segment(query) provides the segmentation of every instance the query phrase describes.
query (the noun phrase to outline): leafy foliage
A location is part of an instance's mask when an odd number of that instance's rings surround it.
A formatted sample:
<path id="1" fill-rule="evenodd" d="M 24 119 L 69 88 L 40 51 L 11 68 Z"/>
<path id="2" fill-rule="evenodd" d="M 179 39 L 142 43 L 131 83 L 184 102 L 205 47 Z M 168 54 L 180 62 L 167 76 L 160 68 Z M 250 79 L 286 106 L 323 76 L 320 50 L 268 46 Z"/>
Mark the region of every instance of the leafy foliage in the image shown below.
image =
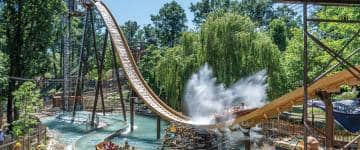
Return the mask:
<path id="1" fill-rule="evenodd" d="M 197 25 L 201 25 L 206 19 L 208 15 L 212 12 L 217 11 L 224 11 L 229 10 L 231 5 L 229 4 L 231 3 L 230 0 L 203 0 L 194 4 L 192 2 L 191 5 L 190 9 L 194 14 L 194 18 L 193 22 L 197 24 Z"/>
<path id="2" fill-rule="evenodd" d="M 301 17 L 292 9 L 287 5 L 282 5 L 284 6 L 277 7 L 277 8 L 274 12 L 274 16 L 273 18 L 280 20 L 285 23 L 286 35 L 289 40 L 293 37 L 291 30 L 292 29 L 300 26 L 301 22 Z"/>
<path id="3" fill-rule="evenodd" d="M 40 98 L 40 90 L 36 88 L 36 85 L 32 82 L 24 82 L 19 88 L 19 89 L 14 92 L 13 93 L 15 99 L 15 103 L 16 107 L 18 107 L 21 112 L 21 114 L 18 120 L 16 120 L 13 124 L 13 133 L 16 137 L 21 136 L 27 133 L 31 132 L 32 128 L 38 124 L 38 121 L 31 115 L 37 112 L 43 107 L 43 103 L 41 99 Z"/>
<path id="4" fill-rule="evenodd" d="M 181 45 L 176 46 L 172 48 L 167 48 L 162 57 L 159 61 L 154 70 L 156 82 L 159 84 L 162 97 L 167 100 L 166 102 L 171 106 L 179 110 L 181 109 L 182 100 L 185 86 L 187 81 L 198 66 L 196 62 L 196 54 L 200 47 L 197 44 L 198 35 L 191 33 L 184 33 L 181 40 Z"/>
<path id="5" fill-rule="evenodd" d="M 55 34 L 55 26 L 53 25 L 60 23 L 60 18 L 64 11 L 64 5 L 62 0 L 46 0 L 42 1 L 32 0 L 24 1 L 12 0 L 8 0 L 4 2 L 3 24 L 5 29 L 5 40 L 3 52 L 9 56 L 9 71 L 8 76 L 13 77 L 32 77 L 38 75 L 45 74 L 48 70 L 48 65 L 50 62 L 48 50 L 54 42 Z M 10 124 L 13 120 L 13 113 L 16 120 L 18 117 L 17 106 L 13 107 L 13 97 L 12 93 L 19 87 L 13 80 L 10 80 L 8 85 L 7 92 L 8 101 L 7 104 L 7 119 Z M 12 112 L 14 108 L 15 113 Z"/>
<path id="6" fill-rule="evenodd" d="M 151 20 L 153 21 L 159 41 L 163 46 L 173 47 L 178 40 L 181 34 L 181 32 L 185 30 L 186 28 L 185 22 L 187 21 L 185 12 L 183 8 L 175 1 L 171 1 L 173 2 L 167 3 L 160 9 L 160 10 L 158 15 L 151 15 Z"/>
<path id="7" fill-rule="evenodd" d="M 297 87 L 302 86 L 303 72 L 303 31 L 299 28 L 294 28 L 290 31 L 293 37 L 288 43 L 287 49 L 283 55 L 282 54 L 283 60 L 282 66 L 283 65 L 285 70 L 284 74 L 286 75 L 287 79 L 286 86 L 289 91 Z M 315 30 L 311 33 L 320 39 L 320 40 L 335 50 L 339 52 L 352 35 L 359 31 L 355 26 L 347 24 L 325 23 L 321 23 L 319 24 L 311 24 Z M 309 58 L 309 76 L 310 80 L 314 78 L 330 66 L 334 65 L 338 61 L 332 61 L 328 66 L 328 62 L 333 59 L 317 45 L 310 40 L 308 44 Z M 315 17 L 319 18 L 338 19 L 345 16 L 350 17 L 359 17 L 357 9 L 351 8 L 344 8 L 340 9 L 328 7 L 323 7 L 314 13 Z M 358 40 L 354 40 L 353 42 L 349 44 L 348 48 L 345 49 L 339 54 L 345 57 L 349 55 L 354 49 L 358 48 L 360 44 Z M 355 64 L 359 64 L 360 60 L 356 55 L 349 61 Z M 338 66 L 335 71 L 340 71 L 346 68 L 341 64 L 339 68 Z"/>
<path id="8" fill-rule="evenodd" d="M 144 26 L 142 30 L 143 30 L 144 34 L 144 36 L 143 34 L 145 42 L 149 44 L 149 45 L 154 44 L 158 43 L 157 42 L 156 35 L 156 30 L 151 24 L 147 24 L 149 25 Z"/>
<path id="9" fill-rule="evenodd" d="M 138 41 L 137 40 L 136 36 L 135 36 L 140 27 L 137 23 L 136 21 L 132 21 L 130 20 L 126 22 L 125 22 L 123 27 L 122 25 L 122 29 L 126 38 L 127 38 L 127 40 L 130 46 L 134 44 L 134 43 Z"/>
<path id="10" fill-rule="evenodd" d="M 347 24 L 325 23 L 321 23 L 317 25 L 317 27 L 316 36 L 320 38 L 323 42 L 331 47 L 335 50 L 339 52 L 351 37 L 355 35 L 360 30 L 357 25 Z M 357 8 L 339 8 L 327 7 L 323 7 L 314 14 L 317 18 L 335 19 L 360 20 L 360 10 Z M 347 48 L 343 50 L 340 54 L 345 57 L 360 46 L 360 42 L 357 38 L 351 42 Z M 359 64 L 360 60 L 356 55 L 349 61 L 355 64 Z"/>
<path id="11" fill-rule="evenodd" d="M 0 101 L 3 101 L 6 95 L 4 94 L 6 93 L 5 91 L 7 88 L 8 79 L 7 81 L 8 66 L 8 62 L 7 64 L 8 59 L 7 55 L 6 55 L 0 51 Z"/>
<path id="12" fill-rule="evenodd" d="M 287 42 L 286 31 L 285 23 L 283 21 L 276 19 L 274 19 L 270 24 L 269 26 L 270 34 L 272 38 L 272 39 L 277 46 L 280 51 L 285 51 L 287 46 Z"/>
<path id="13" fill-rule="evenodd" d="M 260 26 L 264 26 L 268 25 L 271 20 L 274 16 L 274 12 L 272 8 L 272 1 L 270 0 L 243 0 L 239 2 L 239 4 L 235 7 L 238 7 L 234 10 L 238 10 L 238 13 L 242 15 L 244 15 L 250 17 L 252 21 L 259 23 Z"/>
<path id="14" fill-rule="evenodd" d="M 206 62 L 213 67 L 215 74 L 219 81 L 228 86 L 243 77 L 245 77 L 263 69 L 266 69 L 268 74 L 269 92 L 271 98 L 280 94 L 282 90 L 280 84 L 283 77 L 281 75 L 280 53 L 269 37 L 267 37 L 265 33 L 257 32 L 255 29 L 255 25 L 248 17 L 244 17 L 233 13 L 227 13 L 223 15 L 215 13 L 211 15 L 203 25 L 201 31 L 201 57 L 200 59 L 202 63 Z"/>
<path id="15" fill-rule="evenodd" d="M 140 69 L 145 79 L 149 84 L 155 91 L 159 92 L 159 88 L 160 88 L 157 82 L 156 81 L 156 75 L 154 69 L 154 67 L 158 64 L 159 60 L 163 57 L 163 51 L 164 53 L 165 49 L 160 49 L 153 45 L 150 45 L 145 51 L 146 53 L 142 58 L 140 62 Z"/>
<path id="16" fill-rule="evenodd" d="M 17 60 L 18 66 L 22 73 L 20 74 L 29 76 L 41 74 L 46 72 L 49 63 L 49 59 L 47 51 L 50 46 L 53 42 L 55 35 L 54 24 L 59 24 L 60 17 L 61 16 L 57 15 L 62 13 L 64 9 L 63 4 L 61 0 L 50 0 L 42 1 L 32 0 L 24 2 L 21 5 L 13 0 L 10 0 L 5 3 L 5 21 L 7 28 L 7 41 L 6 45 L 8 46 L 5 52 L 8 53 L 11 58 L 9 59 L 13 59 L 15 58 L 9 53 L 14 54 L 12 52 L 16 53 L 21 54 Z M 15 7 L 21 7 L 19 12 L 15 12 Z M 18 33 L 21 35 L 13 34 L 9 33 Z M 20 51 L 14 51 L 14 49 L 18 49 Z M 31 65 L 25 65 L 27 64 L 33 64 Z"/>

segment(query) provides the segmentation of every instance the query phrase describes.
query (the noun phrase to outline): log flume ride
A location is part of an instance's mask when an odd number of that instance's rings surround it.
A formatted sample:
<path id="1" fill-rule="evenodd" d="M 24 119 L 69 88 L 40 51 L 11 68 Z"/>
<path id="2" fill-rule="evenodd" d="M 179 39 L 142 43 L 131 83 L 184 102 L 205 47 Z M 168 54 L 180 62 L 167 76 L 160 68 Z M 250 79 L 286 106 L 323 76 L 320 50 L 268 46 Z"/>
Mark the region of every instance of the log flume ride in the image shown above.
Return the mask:
<path id="1" fill-rule="evenodd" d="M 109 32 L 113 48 L 115 49 L 119 58 L 127 78 L 129 80 L 132 87 L 137 94 L 150 108 L 154 112 L 162 118 L 168 121 L 174 121 L 180 123 L 210 128 L 220 128 L 226 125 L 232 125 L 239 124 L 243 126 L 249 127 L 253 126 L 262 121 L 275 117 L 284 111 L 291 109 L 293 105 L 298 105 L 303 103 L 304 98 L 303 97 L 304 93 L 303 86 L 291 92 L 252 112 L 242 116 L 238 116 L 230 122 L 226 122 L 219 124 L 204 125 L 191 121 L 191 118 L 187 117 L 168 106 L 157 96 L 144 79 L 141 74 L 137 66 L 127 43 L 124 35 L 111 12 L 103 2 L 98 1 L 93 3 L 99 12 Z M 339 90 L 340 86 L 344 84 L 351 85 L 355 85 L 360 83 L 353 75 L 346 70 L 334 74 L 323 78 L 309 87 L 308 91 L 309 99 L 316 97 L 315 91 L 320 90 L 335 91 Z"/>

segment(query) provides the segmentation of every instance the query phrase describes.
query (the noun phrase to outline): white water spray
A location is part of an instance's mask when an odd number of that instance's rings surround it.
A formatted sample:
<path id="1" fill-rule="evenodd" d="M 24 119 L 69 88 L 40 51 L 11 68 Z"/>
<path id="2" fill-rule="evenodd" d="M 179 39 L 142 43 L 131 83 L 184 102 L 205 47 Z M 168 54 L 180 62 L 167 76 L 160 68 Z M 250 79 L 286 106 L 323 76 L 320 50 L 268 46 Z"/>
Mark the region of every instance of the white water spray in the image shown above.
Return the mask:
<path id="1" fill-rule="evenodd" d="M 240 106 L 242 102 L 248 108 L 253 108 L 258 107 L 263 105 L 266 99 L 266 90 L 267 86 L 266 81 L 266 71 L 261 71 L 253 75 L 243 79 L 241 79 L 234 84 L 227 88 L 222 84 L 218 84 L 211 68 L 206 64 L 197 72 L 198 73 L 193 74 L 191 78 L 188 82 L 186 87 L 185 96 L 185 102 L 188 112 L 191 117 L 193 122 L 200 124 L 210 124 L 212 120 L 208 118 L 215 113 L 221 113 L 225 110 L 234 106 Z"/>

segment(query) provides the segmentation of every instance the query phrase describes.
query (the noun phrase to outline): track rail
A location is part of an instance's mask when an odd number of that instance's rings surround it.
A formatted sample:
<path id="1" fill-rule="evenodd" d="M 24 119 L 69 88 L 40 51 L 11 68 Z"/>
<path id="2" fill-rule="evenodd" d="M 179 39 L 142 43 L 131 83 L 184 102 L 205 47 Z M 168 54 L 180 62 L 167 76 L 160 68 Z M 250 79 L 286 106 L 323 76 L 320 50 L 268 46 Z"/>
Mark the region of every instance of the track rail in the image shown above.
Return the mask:
<path id="1" fill-rule="evenodd" d="M 93 4 L 100 13 L 105 23 L 110 35 L 113 46 L 116 51 L 126 75 L 129 80 L 132 87 L 138 95 L 151 109 L 154 112 L 162 118 L 169 121 L 173 121 L 190 125 L 197 125 L 189 119 L 188 117 L 181 114 L 167 105 L 154 93 L 142 76 L 135 62 L 125 38 L 114 17 L 104 3 L 100 1 Z M 212 128 L 220 128 L 225 126 L 223 125 L 239 124 L 250 127 L 260 122 L 276 116 L 282 112 L 290 109 L 294 105 L 303 104 L 303 86 L 279 98 L 259 109 L 246 115 L 237 117 L 230 123 L 211 125 L 198 125 L 203 127 Z M 335 74 L 324 78 L 309 87 L 309 98 L 316 98 L 315 92 L 320 89 L 330 91 L 337 91 L 342 84 L 355 85 L 360 83 L 354 76 L 345 70 Z"/>

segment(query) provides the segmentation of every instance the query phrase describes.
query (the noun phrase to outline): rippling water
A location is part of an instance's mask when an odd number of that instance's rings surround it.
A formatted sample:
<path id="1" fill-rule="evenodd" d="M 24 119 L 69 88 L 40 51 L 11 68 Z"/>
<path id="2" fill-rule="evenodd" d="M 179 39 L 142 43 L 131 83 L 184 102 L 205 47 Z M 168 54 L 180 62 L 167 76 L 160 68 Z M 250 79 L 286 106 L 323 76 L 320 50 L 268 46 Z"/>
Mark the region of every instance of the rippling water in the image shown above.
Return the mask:
<path id="1" fill-rule="evenodd" d="M 161 146 L 161 140 L 156 139 L 156 121 L 157 119 L 153 117 L 149 117 L 137 115 L 135 115 L 134 122 L 135 126 L 134 127 L 134 131 L 130 133 L 130 128 L 123 134 L 113 138 L 111 141 L 117 144 L 122 145 L 126 140 L 128 141 L 130 145 L 136 146 L 136 150 L 152 150 L 159 149 Z M 161 121 L 161 138 L 165 130 L 164 129 L 167 127 L 167 123 L 165 121 Z"/>
<path id="2" fill-rule="evenodd" d="M 58 120 L 55 116 L 47 117 L 41 119 L 42 124 L 46 125 L 50 130 L 56 134 L 55 139 L 64 144 L 67 145 L 67 149 L 72 149 L 73 145 L 77 149 L 82 150 L 93 149 L 97 143 L 103 141 L 106 137 L 110 135 L 116 131 L 126 126 L 125 122 L 121 120 L 122 116 L 119 114 L 108 114 L 105 116 L 99 115 L 99 121 L 108 124 L 103 128 L 94 130 L 88 125 L 76 122 L 72 123 L 71 121 L 65 120 Z M 91 112 L 77 112 L 77 117 L 83 118 L 87 118 Z M 79 119 L 82 120 L 84 119 Z"/>

